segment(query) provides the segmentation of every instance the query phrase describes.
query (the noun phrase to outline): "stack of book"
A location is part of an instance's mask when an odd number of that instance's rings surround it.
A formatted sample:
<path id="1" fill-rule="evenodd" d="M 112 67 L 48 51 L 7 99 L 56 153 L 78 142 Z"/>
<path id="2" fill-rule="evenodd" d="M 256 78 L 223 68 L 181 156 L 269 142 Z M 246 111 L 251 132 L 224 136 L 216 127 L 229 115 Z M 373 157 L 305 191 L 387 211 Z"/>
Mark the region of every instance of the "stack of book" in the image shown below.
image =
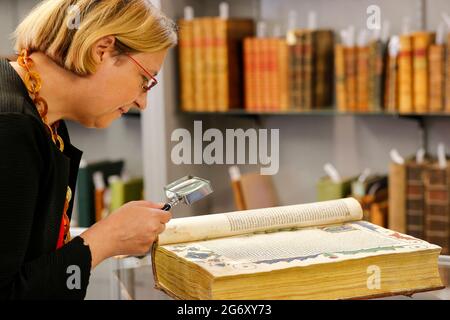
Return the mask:
<path id="1" fill-rule="evenodd" d="M 255 31 L 254 21 L 250 19 L 225 19 L 217 17 L 203 17 L 192 19 L 184 19 L 179 21 L 180 30 L 179 37 L 179 54 L 181 101 L 182 111 L 227 111 L 231 108 L 241 107 L 243 103 L 243 94 L 242 71 L 243 67 L 242 56 L 242 42 L 245 37 L 253 36 Z"/>
<path id="2" fill-rule="evenodd" d="M 426 240 L 442 247 L 442 254 L 450 254 L 450 188 L 449 184 L 450 174 L 449 164 L 445 167 L 439 166 L 437 162 L 426 158 L 424 161 L 419 163 L 414 160 L 409 160 L 402 164 L 391 164 L 389 176 L 389 181 L 390 185 L 389 192 L 389 228 L 400 232 L 404 232 L 412 236 Z"/>
<path id="3" fill-rule="evenodd" d="M 450 65 L 449 50 L 445 48 L 443 37 L 436 37 L 436 33 L 423 31 L 409 34 L 404 34 L 399 37 L 399 50 L 398 55 L 390 56 L 388 60 L 386 87 L 385 103 L 388 111 L 403 113 L 433 113 L 450 112 L 450 92 L 447 87 L 450 85 L 450 72 L 444 68 Z M 449 43 L 450 33 L 447 37 L 447 48 Z"/>

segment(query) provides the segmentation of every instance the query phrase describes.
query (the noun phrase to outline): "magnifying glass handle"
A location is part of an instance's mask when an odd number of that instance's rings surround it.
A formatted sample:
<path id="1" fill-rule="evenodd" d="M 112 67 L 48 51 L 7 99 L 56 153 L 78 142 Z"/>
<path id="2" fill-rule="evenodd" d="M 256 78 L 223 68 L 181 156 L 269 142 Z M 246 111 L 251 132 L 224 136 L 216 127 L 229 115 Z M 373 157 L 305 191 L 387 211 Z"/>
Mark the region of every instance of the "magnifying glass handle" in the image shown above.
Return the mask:
<path id="1" fill-rule="evenodd" d="M 168 211 L 172 208 L 172 205 L 168 203 L 166 203 L 161 210 Z"/>

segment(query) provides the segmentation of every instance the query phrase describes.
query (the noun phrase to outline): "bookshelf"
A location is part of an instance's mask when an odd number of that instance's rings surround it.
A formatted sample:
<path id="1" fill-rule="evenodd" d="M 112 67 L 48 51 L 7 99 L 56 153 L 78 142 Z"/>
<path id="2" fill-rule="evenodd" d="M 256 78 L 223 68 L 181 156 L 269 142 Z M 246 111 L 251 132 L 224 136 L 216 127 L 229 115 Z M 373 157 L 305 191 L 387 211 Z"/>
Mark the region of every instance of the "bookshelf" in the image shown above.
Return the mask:
<path id="1" fill-rule="evenodd" d="M 174 143 L 169 140 L 172 132 L 180 127 L 193 132 L 193 121 L 201 120 L 205 128 L 216 128 L 222 131 L 228 128 L 251 128 L 280 129 L 280 170 L 273 180 L 280 193 L 281 202 L 287 204 L 315 201 L 314 185 L 323 173 L 322 167 L 325 162 L 332 162 L 345 174 L 351 175 L 368 167 L 379 173 L 387 172 L 390 149 L 397 148 L 403 156 L 409 156 L 421 146 L 433 151 L 441 140 L 450 146 L 449 113 L 440 113 L 340 112 L 334 109 L 327 109 L 308 111 L 249 111 L 238 109 L 222 112 L 195 111 L 189 112 L 180 110 L 180 89 L 178 55 L 173 50 L 164 65 L 164 89 L 160 96 L 148 99 L 161 99 L 161 106 L 143 113 L 143 137 L 148 140 L 167 141 L 156 158 L 149 142 L 143 142 L 148 155 L 144 160 L 147 181 L 170 181 L 189 173 L 210 178 L 217 191 L 213 201 L 209 200 L 192 208 L 185 208 L 174 213 L 181 215 L 221 212 L 233 210 L 231 196 L 226 195 L 229 181 L 227 166 L 173 165 L 170 153 Z M 339 30 L 353 23 L 356 28 L 364 28 L 366 21 L 366 8 L 372 4 L 380 6 L 383 20 L 390 20 L 392 34 L 399 34 L 402 29 L 402 19 L 408 16 L 415 27 L 436 28 L 440 12 L 449 9 L 445 0 L 402 0 L 394 2 L 385 0 L 371 1 L 360 1 L 342 0 L 338 3 L 323 0 L 311 1 L 280 0 L 276 2 L 267 0 L 238 1 L 230 0 L 230 17 L 248 17 L 267 21 L 269 29 L 279 22 L 283 30 L 286 24 L 288 12 L 293 9 L 297 11 L 298 27 L 306 27 L 307 12 L 314 9 L 317 13 L 319 26 Z M 184 5 L 194 6 L 195 16 L 209 16 L 217 14 L 220 1 L 187 0 L 183 1 L 165 1 L 161 3 L 163 11 L 176 20 L 182 17 Z M 161 162 L 166 166 L 165 171 L 156 169 Z M 245 166 L 249 170 L 258 170 L 258 166 Z M 153 111 L 159 118 L 151 117 Z M 147 197 L 152 198 L 150 191 Z"/>
<path id="2" fill-rule="evenodd" d="M 180 111 L 180 114 L 189 115 L 207 115 L 228 116 L 226 115 L 235 116 L 245 116 L 249 115 L 254 116 L 258 115 L 259 116 L 358 116 L 362 117 L 369 116 L 375 116 L 398 117 L 398 118 L 405 117 L 450 117 L 450 112 L 438 112 L 416 113 L 409 113 L 387 112 L 382 111 L 366 112 L 349 112 L 351 111 L 343 112 L 337 111 L 333 109 L 326 109 L 310 111 L 298 111 L 294 110 L 284 111 L 250 111 L 242 109 L 236 109 L 222 112 L 218 111 Z"/>

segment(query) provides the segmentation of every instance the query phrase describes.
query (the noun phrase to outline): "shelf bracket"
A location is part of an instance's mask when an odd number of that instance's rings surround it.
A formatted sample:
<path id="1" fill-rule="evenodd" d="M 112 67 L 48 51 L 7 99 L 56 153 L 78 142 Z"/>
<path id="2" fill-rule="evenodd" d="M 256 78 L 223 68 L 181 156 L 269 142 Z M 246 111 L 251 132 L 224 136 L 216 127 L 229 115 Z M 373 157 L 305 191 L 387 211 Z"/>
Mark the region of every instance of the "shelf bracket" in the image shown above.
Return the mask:
<path id="1" fill-rule="evenodd" d="M 420 148 L 423 148 L 428 155 L 428 129 L 425 116 L 419 115 L 406 115 L 404 116 L 400 115 L 399 118 L 401 118 L 416 121 L 418 125 L 419 129 L 419 144 Z"/>

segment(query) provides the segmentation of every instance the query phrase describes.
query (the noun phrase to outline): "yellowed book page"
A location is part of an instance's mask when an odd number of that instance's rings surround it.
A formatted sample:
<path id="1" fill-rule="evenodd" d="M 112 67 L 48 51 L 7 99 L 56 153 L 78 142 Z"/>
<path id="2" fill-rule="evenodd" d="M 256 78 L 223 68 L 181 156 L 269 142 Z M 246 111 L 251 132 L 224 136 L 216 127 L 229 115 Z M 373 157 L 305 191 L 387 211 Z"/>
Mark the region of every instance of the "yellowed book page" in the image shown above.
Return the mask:
<path id="1" fill-rule="evenodd" d="M 307 227 L 340 223 L 351 221 L 356 221 L 362 219 L 362 209 L 358 201 L 353 198 L 347 198 L 343 199 L 327 201 L 314 203 L 267 208 L 208 215 L 173 219 L 166 225 L 166 229 L 159 237 L 159 243 L 160 245 L 195 241 L 232 236 L 261 231 L 278 230 L 288 228 Z"/>
<path id="2" fill-rule="evenodd" d="M 388 255 L 429 250 L 439 251 L 440 247 L 428 243 L 422 240 L 374 225 L 365 221 L 359 221 L 319 227 L 294 229 L 269 233 L 249 234 L 226 238 L 164 246 L 162 248 L 172 252 L 181 258 L 196 264 L 207 271 L 215 277 L 251 274 L 295 267 L 304 267 L 317 264 L 334 263 L 342 261 L 382 255 Z"/>

